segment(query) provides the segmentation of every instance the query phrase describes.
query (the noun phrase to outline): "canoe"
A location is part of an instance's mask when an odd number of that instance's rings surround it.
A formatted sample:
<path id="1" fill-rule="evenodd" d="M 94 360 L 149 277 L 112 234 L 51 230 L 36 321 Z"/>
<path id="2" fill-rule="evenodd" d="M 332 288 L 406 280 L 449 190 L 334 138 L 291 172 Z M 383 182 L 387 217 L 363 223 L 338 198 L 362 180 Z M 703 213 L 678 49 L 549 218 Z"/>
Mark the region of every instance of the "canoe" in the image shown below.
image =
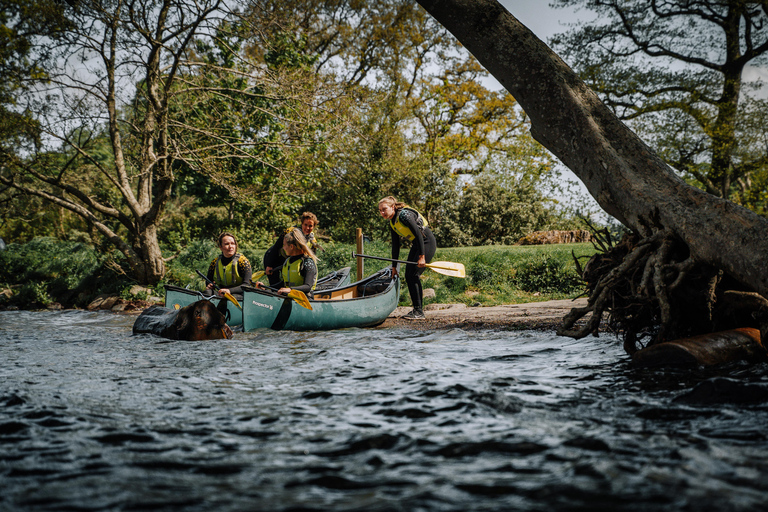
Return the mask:
<path id="1" fill-rule="evenodd" d="M 199 291 L 179 287 L 171 285 L 165 285 L 165 308 L 178 309 L 195 303 L 200 300 L 209 300 L 218 308 L 223 308 L 226 304 L 226 311 L 225 315 L 227 324 L 231 327 L 236 327 L 242 325 L 243 321 L 243 311 L 236 306 L 229 300 L 207 295 Z M 334 271 L 319 279 L 317 285 L 317 290 L 323 290 L 332 289 L 349 285 L 351 267 L 344 267 L 344 268 Z M 242 307 L 243 299 L 242 295 L 235 295 Z"/>
<path id="2" fill-rule="evenodd" d="M 309 299 L 312 309 L 303 308 L 293 300 L 270 291 L 249 287 L 243 287 L 244 294 L 243 307 L 243 330 L 248 331 L 264 328 L 276 330 L 291 330 L 298 331 L 339 329 L 353 327 L 370 327 L 383 323 L 396 307 L 399 299 L 400 286 L 399 277 L 392 279 L 390 267 L 387 267 L 364 279 L 347 285 L 325 290 L 316 290 L 313 297 Z"/>

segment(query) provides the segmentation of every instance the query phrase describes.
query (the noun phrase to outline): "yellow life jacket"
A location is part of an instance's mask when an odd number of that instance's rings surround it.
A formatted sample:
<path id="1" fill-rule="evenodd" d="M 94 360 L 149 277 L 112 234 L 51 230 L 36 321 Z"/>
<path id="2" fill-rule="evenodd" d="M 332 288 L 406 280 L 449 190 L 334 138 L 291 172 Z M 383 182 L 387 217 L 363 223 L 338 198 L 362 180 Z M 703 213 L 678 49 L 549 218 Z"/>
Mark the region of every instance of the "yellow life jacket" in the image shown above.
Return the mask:
<path id="1" fill-rule="evenodd" d="M 226 266 L 222 264 L 221 256 L 217 257 L 214 277 L 214 281 L 221 287 L 228 288 L 242 284 L 243 280 L 238 271 L 238 263 L 243 254 L 236 253 L 231 260 Z"/>
<path id="2" fill-rule="evenodd" d="M 303 285 L 305 285 L 304 278 L 301 274 L 304 264 L 304 262 L 307 257 L 300 257 L 294 261 L 286 260 L 281 270 L 281 274 L 284 286 L 291 288 Z M 311 288 L 311 291 L 315 289 L 317 281 L 317 275 L 316 273 L 314 282 Z"/>
<path id="3" fill-rule="evenodd" d="M 428 224 L 425 218 L 417 211 L 409 207 L 406 207 L 395 213 L 393 220 L 390 220 L 390 226 L 397 234 L 411 241 L 415 240 L 415 234 L 405 225 L 400 220 L 400 214 L 405 208 L 414 212 L 418 215 L 417 224 L 421 227 L 428 227 Z"/>

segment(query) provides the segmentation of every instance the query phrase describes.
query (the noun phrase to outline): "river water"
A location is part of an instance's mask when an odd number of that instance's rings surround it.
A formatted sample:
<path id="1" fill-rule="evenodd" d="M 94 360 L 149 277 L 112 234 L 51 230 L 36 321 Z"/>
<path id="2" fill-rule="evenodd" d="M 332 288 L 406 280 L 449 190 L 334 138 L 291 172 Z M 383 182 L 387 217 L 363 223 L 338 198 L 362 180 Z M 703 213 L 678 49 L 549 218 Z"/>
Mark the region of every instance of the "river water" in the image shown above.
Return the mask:
<path id="1" fill-rule="evenodd" d="M 617 340 L 609 335 L 576 340 L 538 332 L 384 329 L 300 333 L 267 331 L 237 334 L 233 340 L 201 342 L 168 341 L 149 335 L 131 336 L 133 316 L 80 312 L 0 312 L 0 510 L 69 511 L 165 510 L 170 511 L 314 511 L 653 510 L 765 510 L 768 502 L 768 405 L 763 401 L 741 404 L 680 401 L 698 382 L 724 380 L 768 387 L 768 367 L 735 365 L 710 371 L 632 370 Z"/>

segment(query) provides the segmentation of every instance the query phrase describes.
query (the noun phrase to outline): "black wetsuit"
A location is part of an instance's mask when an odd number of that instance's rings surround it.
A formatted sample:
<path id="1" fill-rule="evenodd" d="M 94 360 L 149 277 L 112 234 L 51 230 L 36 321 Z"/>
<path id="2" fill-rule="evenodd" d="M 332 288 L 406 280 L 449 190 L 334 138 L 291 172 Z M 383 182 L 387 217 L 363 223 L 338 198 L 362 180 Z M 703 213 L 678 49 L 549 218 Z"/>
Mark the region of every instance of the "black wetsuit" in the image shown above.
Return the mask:
<path id="1" fill-rule="evenodd" d="M 426 263 L 430 263 L 436 251 L 436 241 L 434 235 L 428 226 L 419 226 L 419 214 L 408 208 L 403 208 L 395 212 L 395 219 L 399 218 L 400 222 L 416 235 L 406 261 L 418 262 L 419 256 L 424 255 Z M 423 293 L 420 276 L 427 267 L 421 268 L 413 264 L 405 264 L 405 279 L 414 310 L 422 311 Z M 399 259 L 401 243 L 400 235 L 390 227 L 392 240 L 392 259 Z"/>
<path id="2" fill-rule="evenodd" d="M 263 264 L 265 269 L 268 267 L 275 269 L 281 266 L 286 261 L 286 257 L 283 255 L 282 250 L 284 237 L 286 233 L 281 234 L 275 242 L 265 253 L 263 259 Z M 273 271 L 272 275 L 267 275 L 270 287 L 274 287 L 282 281 L 279 271 Z M 305 237 L 305 241 L 314 252 L 317 243 L 312 232 L 308 237 L 302 233 Z"/>
<path id="3" fill-rule="evenodd" d="M 301 255 L 297 256 L 292 256 L 287 259 L 286 264 L 292 263 L 298 259 L 304 258 L 304 261 L 299 273 L 304 278 L 304 284 L 297 286 L 288 286 L 292 289 L 304 292 L 308 297 L 312 297 L 312 289 L 316 282 L 318 270 L 315 261 L 311 258 Z M 277 282 L 273 286 L 270 282 L 270 286 L 278 289 L 286 286 L 282 279 L 281 271 L 275 271 L 274 273 L 277 277 Z"/>

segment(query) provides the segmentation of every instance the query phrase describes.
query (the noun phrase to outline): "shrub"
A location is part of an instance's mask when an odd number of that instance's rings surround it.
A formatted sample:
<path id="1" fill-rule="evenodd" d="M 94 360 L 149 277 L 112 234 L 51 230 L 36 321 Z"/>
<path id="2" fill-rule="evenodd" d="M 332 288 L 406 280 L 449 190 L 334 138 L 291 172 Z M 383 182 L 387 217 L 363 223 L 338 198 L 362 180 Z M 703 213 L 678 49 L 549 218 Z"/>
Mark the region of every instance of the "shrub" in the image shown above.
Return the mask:
<path id="1" fill-rule="evenodd" d="M 572 268 L 568 268 L 564 261 L 544 253 L 516 264 L 514 282 L 522 290 L 527 292 L 558 293 L 569 294 L 582 287 L 582 281 Z"/>

